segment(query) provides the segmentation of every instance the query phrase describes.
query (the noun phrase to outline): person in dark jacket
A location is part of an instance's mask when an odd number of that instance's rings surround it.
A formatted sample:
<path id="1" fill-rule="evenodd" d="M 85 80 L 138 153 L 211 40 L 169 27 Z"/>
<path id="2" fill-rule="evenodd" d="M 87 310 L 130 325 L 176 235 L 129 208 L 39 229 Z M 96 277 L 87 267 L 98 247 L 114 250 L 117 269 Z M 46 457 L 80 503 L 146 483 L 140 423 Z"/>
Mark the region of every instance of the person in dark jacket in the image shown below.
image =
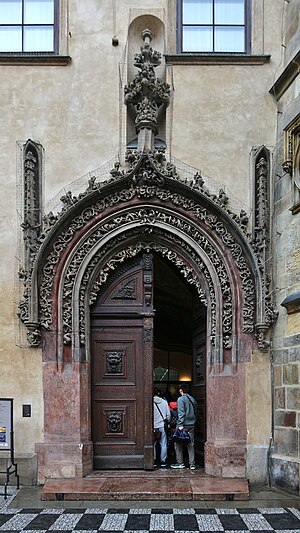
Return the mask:
<path id="1" fill-rule="evenodd" d="M 189 433 L 190 438 L 190 442 L 187 443 L 187 448 L 189 460 L 189 465 L 192 470 L 196 468 L 195 463 L 194 436 L 194 429 L 196 421 L 196 400 L 191 395 L 187 393 L 187 386 L 183 384 L 179 386 L 179 392 L 180 396 L 177 401 L 178 414 L 177 423 L 177 427 L 179 430 L 184 429 Z M 181 469 L 186 467 L 183 460 L 183 451 L 184 441 L 175 441 L 176 464 L 172 464 L 171 468 Z"/>

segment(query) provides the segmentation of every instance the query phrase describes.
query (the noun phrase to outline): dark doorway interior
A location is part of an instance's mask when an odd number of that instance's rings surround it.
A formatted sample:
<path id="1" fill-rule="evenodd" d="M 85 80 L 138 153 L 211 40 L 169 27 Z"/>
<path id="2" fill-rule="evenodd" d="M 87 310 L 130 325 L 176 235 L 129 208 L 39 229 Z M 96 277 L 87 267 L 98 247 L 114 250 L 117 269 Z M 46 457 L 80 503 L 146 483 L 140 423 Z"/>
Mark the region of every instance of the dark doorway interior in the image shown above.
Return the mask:
<path id="1" fill-rule="evenodd" d="M 193 332 L 193 309 L 194 291 L 184 281 L 178 270 L 173 268 L 171 263 L 165 261 L 158 256 L 154 256 L 154 307 L 155 311 L 154 326 L 154 384 L 159 387 L 169 401 L 177 399 L 178 383 L 183 382 L 192 383 L 192 354 Z"/>
<path id="2" fill-rule="evenodd" d="M 206 359 L 205 343 L 206 339 L 206 308 L 200 304 L 198 295 L 194 287 L 188 284 L 178 268 L 159 256 L 154 256 L 153 266 L 154 276 L 154 347 L 153 376 L 154 386 L 158 387 L 168 401 L 176 401 L 178 397 L 178 384 L 183 383 L 188 384 L 190 393 L 196 398 L 198 405 L 195 449 L 198 464 L 203 466 L 204 462 L 205 422 L 206 402 L 205 403 Z"/>
<path id="3" fill-rule="evenodd" d="M 189 385 L 189 390 L 198 402 L 198 420 L 196 428 L 196 459 L 198 464 L 203 464 L 205 435 L 205 367 L 206 309 L 200 302 L 194 286 L 188 284 L 179 269 L 169 261 L 155 254 L 142 254 L 127 261 L 112 273 L 91 309 L 92 397 L 92 437 L 94 448 L 94 469 L 142 468 L 149 469 L 153 468 L 152 451 L 152 417 L 149 407 L 152 400 L 152 386 L 157 384 L 169 401 L 178 398 L 178 384 L 184 382 Z M 153 280 L 151 287 L 153 305 L 147 305 L 147 296 L 149 289 L 148 279 Z M 145 331 L 153 331 L 153 335 L 145 335 Z"/>

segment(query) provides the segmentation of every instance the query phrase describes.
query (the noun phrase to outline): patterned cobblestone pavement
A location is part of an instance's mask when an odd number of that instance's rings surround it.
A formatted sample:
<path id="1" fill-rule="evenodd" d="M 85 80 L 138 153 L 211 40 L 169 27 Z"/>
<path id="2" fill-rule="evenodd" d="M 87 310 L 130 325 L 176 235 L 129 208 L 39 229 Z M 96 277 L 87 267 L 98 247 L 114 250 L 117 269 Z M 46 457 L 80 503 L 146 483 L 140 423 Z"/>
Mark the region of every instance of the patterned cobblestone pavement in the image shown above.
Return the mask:
<path id="1" fill-rule="evenodd" d="M 129 533 L 164 532 L 189 533 L 196 532 L 213 532 L 236 533 L 253 532 L 300 533 L 300 510 L 294 507 L 220 508 L 205 509 L 189 507 L 184 508 L 176 507 L 176 501 L 173 508 L 155 507 L 133 507 L 115 508 L 111 507 L 105 508 L 96 507 L 92 508 L 79 507 L 69 508 L 15 508 L 10 505 L 14 497 L 12 494 L 7 500 L 0 498 L 0 533 L 12 532 L 41 533 L 75 532 L 73 533 L 120 532 Z"/>

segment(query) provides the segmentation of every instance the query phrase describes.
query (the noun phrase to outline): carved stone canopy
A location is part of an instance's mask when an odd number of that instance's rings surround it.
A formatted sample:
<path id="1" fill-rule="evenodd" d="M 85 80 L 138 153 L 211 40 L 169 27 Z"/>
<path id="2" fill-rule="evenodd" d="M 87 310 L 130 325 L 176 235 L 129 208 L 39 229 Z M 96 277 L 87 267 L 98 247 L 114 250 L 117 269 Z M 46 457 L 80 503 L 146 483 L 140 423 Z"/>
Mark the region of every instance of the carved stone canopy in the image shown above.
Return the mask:
<path id="1" fill-rule="evenodd" d="M 161 64 L 161 54 L 153 49 L 150 45 L 152 34 L 150 30 L 145 29 L 142 34 L 144 44 L 141 48 L 141 52 L 134 57 L 134 65 L 140 70 L 135 77 L 124 89 L 125 97 L 125 105 L 133 107 L 135 114 L 135 121 L 136 131 L 138 135 L 138 149 L 143 151 L 145 149 L 154 150 L 154 137 L 158 132 L 159 128 L 158 121 L 158 112 L 161 106 L 165 106 L 169 105 L 170 86 L 165 82 L 156 77 L 154 68 Z"/>

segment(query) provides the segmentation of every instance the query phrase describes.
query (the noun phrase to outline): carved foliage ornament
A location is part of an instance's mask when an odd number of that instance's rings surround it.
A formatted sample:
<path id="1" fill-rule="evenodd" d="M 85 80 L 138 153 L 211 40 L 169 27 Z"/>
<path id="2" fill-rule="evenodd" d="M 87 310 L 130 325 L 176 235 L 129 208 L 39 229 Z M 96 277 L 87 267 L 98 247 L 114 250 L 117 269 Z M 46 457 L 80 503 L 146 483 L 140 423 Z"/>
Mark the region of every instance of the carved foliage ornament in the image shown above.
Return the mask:
<path id="1" fill-rule="evenodd" d="M 169 200 L 176 205 L 192 211 L 196 217 L 218 233 L 224 243 L 230 250 L 235 260 L 240 273 L 245 295 L 243 314 L 244 320 L 244 330 L 253 331 L 254 297 L 254 288 L 250 272 L 240 247 L 215 215 L 210 214 L 207 209 L 198 205 L 192 200 L 185 198 L 178 194 L 174 194 L 167 190 L 154 187 L 135 188 L 137 189 L 124 190 L 94 205 L 83 211 L 81 215 L 77 216 L 66 232 L 61 234 L 55 244 L 43 271 L 44 276 L 41 289 L 41 318 L 43 327 L 47 329 L 51 328 L 52 305 L 51 288 L 55 273 L 55 265 L 59 258 L 60 253 L 64 248 L 74 232 L 83 226 L 85 221 L 95 216 L 108 205 L 132 198 L 135 192 L 139 198 L 150 198 L 154 196 L 165 201 Z M 64 285 L 63 325 L 65 332 L 65 342 L 71 342 L 71 299 L 74 279 L 78 270 L 78 266 L 86 256 L 88 249 L 111 230 L 123 223 L 135 221 L 141 223 L 153 223 L 157 216 L 154 210 L 141 210 L 137 213 L 130 212 L 124 219 L 124 215 L 117 216 L 97 229 L 83 244 L 73 258 L 65 277 Z M 223 288 L 224 302 L 224 312 L 227 318 L 224 322 L 226 331 L 226 322 L 230 331 L 229 321 L 231 305 L 229 295 L 230 285 L 226 279 L 225 268 L 222 261 L 217 258 L 213 246 L 209 245 L 212 260 L 217 267 L 219 279 Z M 183 223 L 179 217 L 161 212 L 159 216 L 161 220 L 172 225 L 179 225 L 183 232 L 189 232 L 201 243 L 207 247 L 208 245 L 199 230 L 195 235 L 195 227 L 190 224 Z M 88 271 L 84 277 L 89 278 Z M 94 268 L 98 263 L 96 258 Z"/>
<path id="2" fill-rule="evenodd" d="M 144 30 L 143 35 L 144 43 L 140 53 L 135 55 L 134 60 L 134 65 L 140 70 L 135 77 L 124 89 L 126 106 L 132 105 L 135 111 L 135 121 L 137 133 L 143 128 L 151 129 L 155 135 L 158 131 L 157 125 L 159 108 L 163 105 L 167 106 L 169 102 L 170 86 L 166 83 L 156 77 L 154 69 L 161 63 L 161 54 L 153 49 L 150 45 L 152 35 L 149 30 Z"/>
<path id="3" fill-rule="evenodd" d="M 134 211 L 122 216 L 117 217 L 114 224 L 110 221 L 109 226 L 111 230 L 134 221 L 138 224 L 142 218 L 143 223 L 151 221 L 151 224 L 162 221 L 178 228 L 195 239 L 209 257 L 214 267 L 219 280 L 223 296 L 223 330 L 224 336 L 231 334 L 232 322 L 232 304 L 230 282 L 222 259 L 209 242 L 192 224 L 186 223 L 174 214 L 168 215 L 157 210 L 148 209 Z M 93 302 L 96 297 L 97 292 L 107 277 L 106 273 L 112 268 L 116 267 L 117 262 L 129 257 L 132 250 L 132 256 L 144 248 L 129 246 L 126 254 L 122 253 L 117 255 L 120 259 L 110 260 L 102 270 L 92 290 Z M 96 265 L 101 264 L 101 259 L 107 252 L 107 247 L 102 247 L 92 260 L 87 268 L 82 284 L 84 288 L 80 290 L 81 295 L 80 299 L 82 311 L 82 316 L 80 319 L 80 326 L 84 320 L 84 297 L 86 289 L 85 279 L 88 282 Z M 66 343 L 70 342 L 71 334 L 71 313 L 72 303 L 71 298 L 72 292 L 63 290 L 63 311 L 65 335 L 64 340 Z M 175 264 L 181 269 L 181 271 L 189 283 L 196 284 L 200 296 L 203 300 L 203 291 L 201 285 L 195 273 L 180 260 L 174 252 L 173 257 L 176 258 Z M 75 280 L 76 274 L 83 258 L 79 250 L 74 256 L 71 264 L 66 276 L 69 284 L 71 279 Z M 93 247 L 95 242 L 99 242 L 103 236 L 101 228 L 95 234 L 89 237 L 89 248 Z M 207 269 L 202 262 L 201 267 L 211 286 L 211 279 Z M 181 249 L 186 249 L 186 245 L 183 240 L 177 237 L 177 241 L 180 242 Z M 83 339 L 85 329 L 80 327 L 81 335 L 81 339 Z M 191 258 L 192 251 L 189 246 L 188 254 Z M 172 252 L 170 251 L 166 258 L 172 258 Z M 171 242 L 172 236 L 168 231 L 168 238 Z M 145 242 L 144 249 L 151 245 Z M 112 245 L 116 245 L 116 240 L 114 237 Z M 140 235 L 142 230 L 139 227 L 137 231 Z M 215 311 L 213 311 L 213 318 L 212 322 L 214 327 L 214 315 Z M 212 301 L 215 302 L 215 297 L 212 295 Z M 121 242 L 124 241 L 124 235 L 122 235 Z M 157 252 L 161 247 L 157 244 Z M 88 248 L 84 243 L 86 253 Z M 149 217 L 146 215 L 149 210 Z"/>
<path id="4" fill-rule="evenodd" d="M 239 271 L 245 296 L 243 309 L 244 331 L 252 331 L 254 322 L 254 286 L 250 271 L 240 246 L 217 216 L 195 201 L 195 194 L 192 198 L 159 185 L 161 177 L 166 178 L 161 171 L 154 172 L 152 167 L 154 158 L 153 154 L 140 156 L 136 171 L 130 170 L 129 186 L 119 190 L 115 189 L 114 193 L 105 196 L 99 191 L 97 200 L 91 205 L 84 208 L 77 214 L 64 230 L 59 233 L 53 245 L 43 269 L 39 298 L 40 308 L 40 319 L 43 328 L 50 330 L 52 326 L 52 296 L 51 292 L 56 269 L 60 255 L 77 231 L 81 229 L 88 222 L 109 208 L 122 203 L 126 203 L 135 198 L 142 200 L 158 200 L 163 203 L 170 202 L 178 209 L 182 209 L 189 212 L 217 234 L 234 258 Z M 77 254 L 76 259 L 70 267 L 64 281 L 64 296 L 63 325 L 65 332 L 65 342 L 70 342 L 71 338 L 68 331 L 71 320 L 71 310 L 68 302 L 71 298 L 74 277 L 78 267 L 78 253 L 83 259 L 91 245 L 91 239 L 84 242 Z M 90 238 L 95 242 L 122 221 L 122 214 L 102 225 Z M 153 223 L 155 212 L 141 210 L 139 224 Z M 200 192 L 199 202 L 203 193 L 197 187 L 203 187 L 202 182 L 197 176 L 189 185 Z M 162 212 L 160 216 L 169 220 L 172 225 L 181 219 Z M 157 179 L 153 176 L 144 182 L 144 171 L 151 168 Z M 224 305 L 230 307 L 230 302 L 227 303 L 225 286 L 223 285 Z M 223 279 L 222 270 L 222 263 L 217 269 L 221 280 Z M 211 197 L 208 192 L 204 191 L 205 198 Z M 28 303 L 25 299 L 22 305 L 27 308 Z M 59 223 L 59 218 L 52 221 L 55 225 Z M 88 194 L 95 193 L 93 186 Z M 222 208 L 220 204 L 220 208 L 228 212 L 226 205 Z M 188 227 L 182 226 L 183 231 L 188 231 Z M 219 205 L 221 200 L 217 199 L 214 203 Z M 177 173 L 173 171 L 175 175 L 174 179 L 178 180 Z M 130 215 L 136 220 L 136 213 Z M 122 174 L 121 180 L 126 180 Z"/>
<path id="5" fill-rule="evenodd" d="M 196 202 L 183 196 L 172 193 L 164 186 L 165 177 L 182 182 L 190 188 L 204 195 L 205 199 L 209 198 L 232 218 L 245 232 L 248 220 L 247 215 L 241 211 L 240 217 L 230 211 L 226 203 L 220 201 L 219 197 L 210 194 L 208 190 L 204 185 L 204 180 L 198 172 L 190 182 L 180 179 L 173 165 L 169 163 L 165 164 L 164 150 L 160 149 L 146 154 L 136 151 L 129 151 L 127 155 L 130 168 L 127 175 L 120 171 L 117 163 L 111 173 L 112 177 L 105 182 L 96 184 L 94 179 L 90 179 L 87 189 L 77 197 L 67 193 L 63 202 L 64 206 L 60 214 L 54 216 L 52 212 L 43 217 L 43 230 L 30 257 L 30 267 L 19 273 L 25 287 L 23 300 L 19 305 L 19 317 L 25 323 L 33 319 L 28 314 L 28 308 L 31 297 L 31 280 L 32 266 L 38 251 L 38 247 L 46 240 L 49 233 L 60 224 L 60 219 L 79 202 L 87 196 L 99 191 L 100 199 L 93 205 L 82 210 L 81 214 L 74 217 L 67 230 L 62 231 L 58 237 L 49 256 L 44 271 L 43 287 L 50 287 L 53 276 L 53 268 L 56 264 L 60 253 L 71 240 L 76 231 L 92 218 L 118 202 L 124 202 L 129 201 L 136 196 L 143 199 L 156 197 L 164 201 L 171 200 L 174 204 L 189 210 L 193 210 Z M 51 297 L 48 297 L 47 291 L 41 290 L 39 295 L 43 326 L 46 330 L 51 328 Z M 106 186 L 119 180 L 129 180 L 129 188 L 125 188 L 112 195 L 103 196 L 104 190 Z M 204 208 L 203 217 L 209 216 Z"/>

